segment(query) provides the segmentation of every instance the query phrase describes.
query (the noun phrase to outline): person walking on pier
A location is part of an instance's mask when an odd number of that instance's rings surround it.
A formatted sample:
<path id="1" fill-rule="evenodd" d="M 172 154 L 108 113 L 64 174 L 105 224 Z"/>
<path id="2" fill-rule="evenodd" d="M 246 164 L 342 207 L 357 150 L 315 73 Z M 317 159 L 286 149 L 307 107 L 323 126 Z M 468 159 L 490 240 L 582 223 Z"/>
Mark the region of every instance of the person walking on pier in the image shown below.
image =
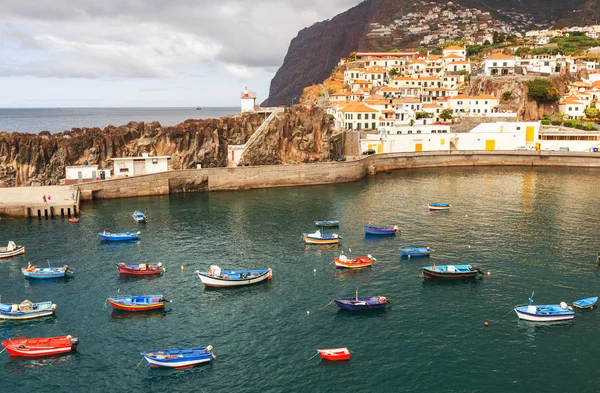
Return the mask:
<path id="1" fill-rule="evenodd" d="M 44 204 L 47 204 L 47 199 L 45 193 L 43 196 L 43 200 Z"/>

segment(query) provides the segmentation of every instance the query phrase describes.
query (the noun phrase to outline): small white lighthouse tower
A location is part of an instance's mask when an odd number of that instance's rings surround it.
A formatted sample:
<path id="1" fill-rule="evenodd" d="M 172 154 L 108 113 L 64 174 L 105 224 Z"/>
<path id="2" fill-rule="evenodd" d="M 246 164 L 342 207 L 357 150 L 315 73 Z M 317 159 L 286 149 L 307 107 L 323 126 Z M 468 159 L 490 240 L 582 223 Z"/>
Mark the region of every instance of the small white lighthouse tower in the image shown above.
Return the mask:
<path id="1" fill-rule="evenodd" d="M 248 91 L 247 86 L 244 91 L 241 95 L 241 112 L 250 112 L 254 111 L 256 103 L 256 93 Z"/>

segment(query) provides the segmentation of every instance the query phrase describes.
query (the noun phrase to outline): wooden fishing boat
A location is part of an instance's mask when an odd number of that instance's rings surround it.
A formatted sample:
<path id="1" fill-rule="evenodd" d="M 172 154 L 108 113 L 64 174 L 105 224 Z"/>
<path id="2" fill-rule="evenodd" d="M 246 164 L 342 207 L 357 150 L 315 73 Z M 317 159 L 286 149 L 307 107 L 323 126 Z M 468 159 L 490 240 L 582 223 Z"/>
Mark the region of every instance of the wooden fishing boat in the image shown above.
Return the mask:
<path id="1" fill-rule="evenodd" d="M 23 245 L 18 245 L 13 241 L 9 241 L 7 247 L 0 247 L 0 259 L 12 257 L 18 255 L 23 254 L 25 253 L 25 249 Z"/>
<path id="2" fill-rule="evenodd" d="M 74 270 L 70 269 L 68 265 L 64 265 L 63 267 L 39 267 L 28 264 L 28 266 L 21 268 L 23 275 L 28 278 L 38 279 L 42 279 L 63 278 L 74 274 Z"/>
<path id="3" fill-rule="evenodd" d="M 76 348 L 79 342 L 78 338 L 69 335 L 63 336 L 40 338 L 15 337 L 2 341 L 2 345 L 11 356 L 16 356 L 37 357 L 54 355 L 66 353 L 76 350 Z"/>
<path id="4" fill-rule="evenodd" d="M 389 227 L 381 226 L 364 226 L 363 229 L 366 235 L 390 236 L 396 235 L 395 234 L 400 231 L 398 227 L 398 226 Z"/>
<path id="5" fill-rule="evenodd" d="M 115 309 L 125 311 L 137 312 L 140 311 L 148 311 L 162 309 L 164 308 L 164 303 L 167 302 L 162 295 L 144 295 L 142 296 L 131 296 L 123 297 L 107 298 L 108 303 Z"/>
<path id="6" fill-rule="evenodd" d="M 598 300 L 598 297 L 590 297 L 573 302 L 573 306 L 580 309 L 592 309 Z"/>
<path id="7" fill-rule="evenodd" d="M 342 298 L 338 298 L 334 299 L 335 304 L 342 309 L 352 311 L 364 311 L 377 310 L 383 309 L 390 303 L 387 298 L 382 296 L 361 297 L 355 296 L 357 297 Z"/>
<path id="8" fill-rule="evenodd" d="M 310 244 L 338 244 L 340 239 L 342 239 L 342 237 L 335 233 L 331 234 L 322 234 L 318 229 L 316 232 L 311 234 L 305 233 L 302 234 L 302 239 L 305 243 Z"/>
<path id="9" fill-rule="evenodd" d="M 429 211 L 446 211 L 450 210 L 451 206 L 451 204 L 449 203 L 432 203 L 428 204 Z"/>
<path id="10" fill-rule="evenodd" d="M 377 260 L 370 255 L 364 256 L 360 256 L 356 258 L 348 258 L 346 255 L 342 254 L 337 258 L 334 258 L 334 263 L 337 268 L 346 268 L 351 269 L 362 268 L 372 266 L 373 261 Z"/>
<path id="11" fill-rule="evenodd" d="M 133 219 L 137 222 L 140 223 L 145 223 L 147 222 L 147 218 L 145 214 L 137 210 L 132 214 Z"/>
<path id="12" fill-rule="evenodd" d="M 322 359 L 333 361 L 341 361 L 350 359 L 350 351 L 346 348 L 332 348 L 330 349 L 317 349 L 318 352 Z"/>
<path id="13" fill-rule="evenodd" d="M 98 234 L 101 241 L 130 241 L 139 239 L 140 232 L 127 232 L 113 233 L 106 231 L 104 231 Z"/>
<path id="14" fill-rule="evenodd" d="M 179 369 L 190 368 L 201 364 L 210 362 L 213 359 L 217 357 L 212 353 L 213 347 L 209 345 L 208 347 L 186 348 L 178 348 L 159 350 L 153 350 L 140 353 L 152 368 L 170 368 Z"/>
<path id="15" fill-rule="evenodd" d="M 316 226 L 325 227 L 339 227 L 339 220 L 317 220 L 313 222 Z"/>
<path id="16" fill-rule="evenodd" d="M 196 271 L 196 273 L 205 287 L 237 287 L 255 284 L 272 279 L 272 268 L 256 270 L 234 270 L 224 271 L 218 266 L 212 265 L 208 271 L 209 272 Z"/>
<path id="17" fill-rule="evenodd" d="M 69 218 L 69 222 L 73 223 L 77 223 L 79 222 L 79 218 L 73 217 L 71 218 Z"/>
<path id="18" fill-rule="evenodd" d="M 575 314 L 569 306 L 564 301 L 557 305 L 533 305 L 533 292 L 532 295 L 529 299 L 529 305 L 519 306 L 514 309 L 517 314 L 519 319 L 536 322 L 551 322 L 569 320 L 574 318 Z"/>
<path id="19" fill-rule="evenodd" d="M 425 247 L 405 247 L 400 249 L 400 252 L 401 256 L 421 257 L 425 257 L 430 256 L 431 250 L 429 246 Z"/>
<path id="20" fill-rule="evenodd" d="M 161 274 L 161 271 L 165 271 L 165 270 L 161 262 L 157 264 L 128 264 L 121 262 L 116 265 L 118 269 L 121 274 L 140 275 L 154 275 Z"/>
<path id="21" fill-rule="evenodd" d="M 56 308 L 56 304 L 53 304 L 51 301 L 34 303 L 28 300 L 25 300 L 19 304 L 6 304 L 0 303 L 0 319 L 13 320 L 25 320 L 49 316 L 53 315 Z"/>
<path id="22" fill-rule="evenodd" d="M 478 273 L 479 274 L 483 275 L 483 271 L 479 267 L 475 266 L 467 265 L 435 265 L 423 267 L 423 276 L 426 278 L 455 279 L 472 278 L 476 277 Z"/>

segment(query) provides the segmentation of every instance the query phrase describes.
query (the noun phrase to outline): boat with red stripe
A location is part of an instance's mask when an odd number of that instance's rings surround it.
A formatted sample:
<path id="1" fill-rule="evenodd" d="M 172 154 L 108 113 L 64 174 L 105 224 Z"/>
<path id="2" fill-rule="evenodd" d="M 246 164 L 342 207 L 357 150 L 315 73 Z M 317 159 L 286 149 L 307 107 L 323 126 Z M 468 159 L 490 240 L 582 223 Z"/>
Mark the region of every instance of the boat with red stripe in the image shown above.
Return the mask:
<path id="1" fill-rule="evenodd" d="M 164 299 L 163 295 L 144 295 L 142 296 L 131 296 L 121 297 L 107 298 L 108 303 L 116 310 L 135 312 L 156 310 L 164 308 L 164 303 L 171 301 Z"/>

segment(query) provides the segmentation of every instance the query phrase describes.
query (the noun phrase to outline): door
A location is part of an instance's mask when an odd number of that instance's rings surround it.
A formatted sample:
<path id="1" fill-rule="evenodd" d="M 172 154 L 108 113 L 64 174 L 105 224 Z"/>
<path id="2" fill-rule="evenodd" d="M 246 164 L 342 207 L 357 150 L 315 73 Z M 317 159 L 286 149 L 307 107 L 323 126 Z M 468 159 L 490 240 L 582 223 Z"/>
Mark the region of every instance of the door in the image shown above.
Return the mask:
<path id="1" fill-rule="evenodd" d="M 134 161 L 134 174 L 132 175 L 142 175 L 146 173 L 145 168 L 145 161 L 141 160 L 139 161 Z"/>
<path id="2" fill-rule="evenodd" d="M 533 142 L 534 140 L 534 136 L 535 130 L 534 126 L 527 126 L 526 129 L 526 142 Z"/>
<path id="3" fill-rule="evenodd" d="M 83 175 L 81 171 L 78 171 L 78 183 L 82 183 L 83 177 Z"/>
<path id="4" fill-rule="evenodd" d="M 382 153 L 382 144 L 378 144 L 377 147 L 377 153 Z"/>
<path id="5" fill-rule="evenodd" d="M 485 143 L 485 150 L 491 150 L 491 151 L 495 150 L 495 140 L 486 140 Z"/>
<path id="6" fill-rule="evenodd" d="M 416 145 L 415 143 L 415 151 L 418 152 L 422 152 L 423 150 L 422 145 L 421 143 L 417 143 Z"/>
<path id="7" fill-rule="evenodd" d="M 91 174 L 92 181 L 98 180 L 97 179 L 97 175 L 96 171 L 92 171 L 92 176 Z"/>

